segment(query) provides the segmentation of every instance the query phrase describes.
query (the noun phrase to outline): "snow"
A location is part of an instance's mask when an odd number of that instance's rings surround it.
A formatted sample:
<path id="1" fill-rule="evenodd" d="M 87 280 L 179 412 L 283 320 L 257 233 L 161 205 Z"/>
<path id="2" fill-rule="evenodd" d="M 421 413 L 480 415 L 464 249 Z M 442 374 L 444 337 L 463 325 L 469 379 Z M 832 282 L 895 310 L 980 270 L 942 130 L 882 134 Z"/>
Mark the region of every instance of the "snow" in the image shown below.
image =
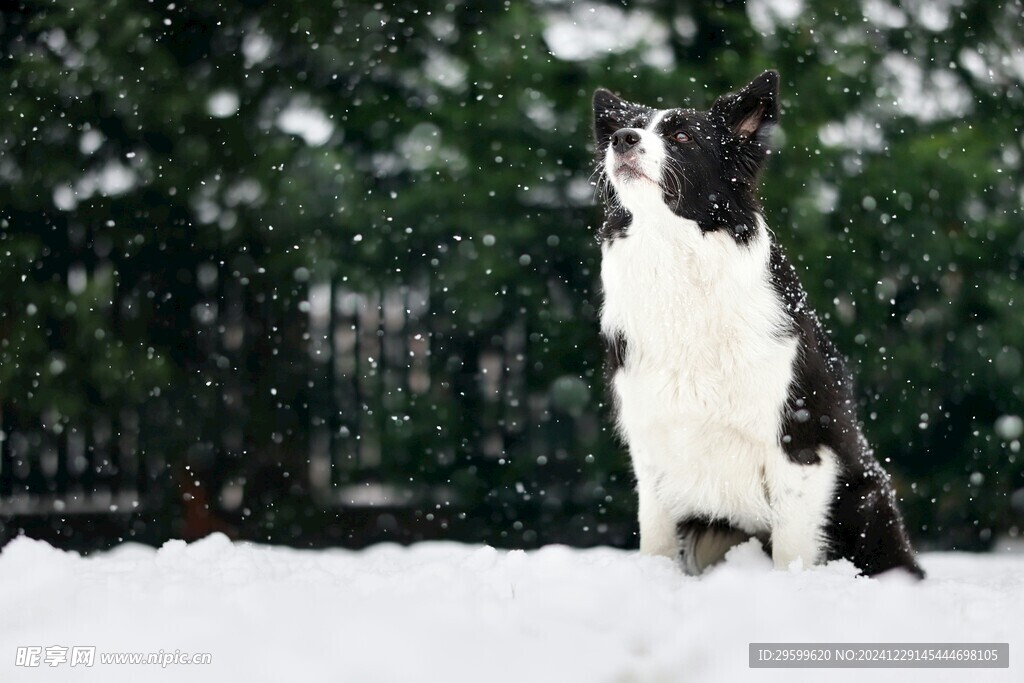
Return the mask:
<path id="1" fill-rule="evenodd" d="M 207 101 L 207 109 L 211 116 L 218 118 L 227 118 L 232 116 L 238 111 L 240 103 L 238 94 L 229 90 L 217 90 L 210 95 Z"/>
<path id="2" fill-rule="evenodd" d="M 134 169 L 118 161 L 110 160 L 102 168 L 92 170 L 81 176 L 74 186 L 63 184 L 53 188 L 53 200 L 58 209 L 65 211 L 72 211 L 76 209 L 80 201 L 86 200 L 97 194 L 106 197 L 113 197 L 127 193 L 138 184 L 138 175 Z"/>
<path id="3" fill-rule="evenodd" d="M 901 576 L 861 579 L 846 561 L 807 570 L 777 571 L 754 543 L 734 548 L 725 563 L 700 579 L 684 576 L 668 560 L 605 548 L 582 550 L 553 545 L 529 552 L 438 542 L 412 546 L 378 545 L 362 551 L 307 551 L 232 542 L 220 534 L 191 544 L 173 540 L 158 550 L 131 544 L 85 558 L 24 537 L 13 540 L 0 555 L 0 680 L 152 681 L 179 680 L 202 681 L 344 680 L 349 681 L 718 681 L 863 680 L 866 671 L 748 670 L 748 642 L 1010 642 L 1011 669 L 964 671 L 952 669 L 870 671 L 872 681 L 1020 680 L 1019 647 L 1024 642 L 1024 554 L 976 555 L 934 552 L 921 557 L 930 578 L 920 584 Z M 177 650 L 212 653 L 210 665 L 100 665 L 57 674 L 13 665 L 16 646 L 96 645 L 98 652 Z"/>
<path id="4" fill-rule="evenodd" d="M 669 32 L 667 27 L 650 13 L 642 10 L 626 10 L 613 6 L 584 2 L 571 4 L 567 12 L 561 10 L 548 13 L 543 37 L 552 54 L 560 59 L 570 61 L 584 61 L 600 57 L 609 53 L 620 54 L 643 46 L 642 60 L 653 67 L 667 69 L 673 67 L 673 54 L 667 43 Z"/>
<path id="5" fill-rule="evenodd" d="M 825 124 L 819 132 L 819 138 L 824 146 L 845 148 L 862 152 L 879 151 L 884 148 L 885 142 L 879 122 L 872 120 L 860 113 L 855 113 L 847 116 L 843 122 L 835 121 Z"/>
<path id="6" fill-rule="evenodd" d="M 279 115 L 277 119 L 277 126 L 286 133 L 301 137 L 307 145 L 315 147 L 321 146 L 329 140 L 334 131 L 334 125 L 325 113 L 303 98 L 294 98 Z"/>
<path id="7" fill-rule="evenodd" d="M 1009 442 L 1019 439 L 1024 432 L 1024 422 L 1019 415 L 1001 415 L 995 422 L 994 429 L 997 435 L 1004 441 Z"/>
<path id="8" fill-rule="evenodd" d="M 865 17 L 869 23 L 880 28 L 895 29 L 901 29 L 907 26 L 907 16 L 903 11 L 885 0 L 865 0 L 863 4 L 862 9 Z"/>
<path id="9" fill-rule="evenodd" d="M 945 119 L 962 119 L 970 113 L 973 107 L 973 100 L 970 92 L 952 71 L 928 69 L 922 59 L 898 53 L 889 53 L 881 61 L 882 81 L 887 83 L 886 90 L 894 98 L 888 109 L 927 123 Z"/>
<path id="10" fill-rule="evenodd" d="M 746 7 L 752 26 L 762 35 L 774 34 L 777 27 L 787 27 L 792 25 L 804 11 L 804 5 L 803 0 L 748 0 Z"/>
<path id="11" fill-rule="evenodd" d="M 274 46 L 273 42 L 270 37 L 258 30 L 247 32 L 243 40 L 242 48 L 246 63 L 246 67 L 250 68 L 264 61 L 272 53 Z"/>

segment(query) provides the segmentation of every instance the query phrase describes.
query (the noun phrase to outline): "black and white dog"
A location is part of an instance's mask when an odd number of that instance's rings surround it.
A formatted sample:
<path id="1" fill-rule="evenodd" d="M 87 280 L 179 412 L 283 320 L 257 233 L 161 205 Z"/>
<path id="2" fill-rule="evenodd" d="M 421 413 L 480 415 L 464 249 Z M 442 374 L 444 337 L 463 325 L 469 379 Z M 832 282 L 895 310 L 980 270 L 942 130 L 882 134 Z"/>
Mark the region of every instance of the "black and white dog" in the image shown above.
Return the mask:
<path id="1" fill-rule="evenodd" d="M 749 537 L 760 538 L 779 568 L 846 557 L 869 576 L 898 566 L 923 577 L 905 532 L 889 479 L 863 438 L 845 365 L 808 303 L 798 278 L 765 222 L 755 191 L 757 178 L 769 152 L 769 133 L 779 117 L 779 74 L 769 70 L 738 92 L 719 97 L 708 111 L 677 109 L 660 110 L 627 102 L 600 88 L 593 96 L 597 160 L 605 195 L 606 219 L 601 229 L 603 304 L 600 325 L 607 349 L 607 368 L 618 430 L 628 445 L 637 481 L 641 552 L 678 558 L 687 572 L 696 574 L 720 559 L 731 546 Z"/>

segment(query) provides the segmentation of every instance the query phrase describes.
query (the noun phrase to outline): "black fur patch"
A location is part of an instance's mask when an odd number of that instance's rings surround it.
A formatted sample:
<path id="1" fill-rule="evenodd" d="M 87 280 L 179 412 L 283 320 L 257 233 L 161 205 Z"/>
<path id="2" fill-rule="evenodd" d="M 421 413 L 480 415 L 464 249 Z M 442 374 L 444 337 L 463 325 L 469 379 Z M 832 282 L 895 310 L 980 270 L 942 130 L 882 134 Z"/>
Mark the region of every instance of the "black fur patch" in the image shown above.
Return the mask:
<path id="1" fill-rule="evenodd" d="M 598 240 L 603 243 L 613 244 L 615 240 L 625 237 L 628 233 L 628 228 L 632 221 L 632 216 L 629 211 L 619 205 L 613 208 L 606 210 L 605 218 L 601 228 L 598 233 Z"/>
<path id="2" fill-rule="evenodd" d="M 859 467 L 855 465 L 844 471 L 840 478 L 826 534 L 831 543 L 827 559 L 847 558 L 866 575 L 873 575 L 898 567 L 903 568 L 918 578 L 925 578 L 925 573 L 917 563 L 896 503 L 895 495 L 888 476 L 874 459 L 870 451 L 865 451 L 869 461 Z"/>
<path id="3" fill-rule="evenodd" d="M 700 533 L 708 530 L 727 531 L 735 529 L 725 518 L 692 517 L 681 521 L 677 523 L 677 532 L 680 537 L 695 533 Z"/>

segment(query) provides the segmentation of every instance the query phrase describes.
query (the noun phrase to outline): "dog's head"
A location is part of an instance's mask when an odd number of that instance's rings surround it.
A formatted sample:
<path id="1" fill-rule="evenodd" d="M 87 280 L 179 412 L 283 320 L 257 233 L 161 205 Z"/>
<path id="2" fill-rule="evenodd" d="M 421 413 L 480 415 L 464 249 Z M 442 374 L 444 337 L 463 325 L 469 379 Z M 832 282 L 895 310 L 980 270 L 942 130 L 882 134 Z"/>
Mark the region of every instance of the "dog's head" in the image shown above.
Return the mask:
<path id="1" fill-rule="evenodd" d="M 660 110 L 624 101 L 607 90 L 598 88 L 594 96 L 594 122 L 598 167 L 605 187 L 609 212 L 623 209 L 634 215 L 649 210 L 654 202 L 661 202 L 676 215 L 696 222 L 702 231 L 726 230 L 742 243 L 754 234 L 759 206 L 755 193 L 756 180 L 767 156 L 770 131 L 779 118 L 778 92 L 779 77 L 776 71 L 766 71 L 736 93 L 725 94 L 716 100 L 709 110 L 679 109 Z"/>

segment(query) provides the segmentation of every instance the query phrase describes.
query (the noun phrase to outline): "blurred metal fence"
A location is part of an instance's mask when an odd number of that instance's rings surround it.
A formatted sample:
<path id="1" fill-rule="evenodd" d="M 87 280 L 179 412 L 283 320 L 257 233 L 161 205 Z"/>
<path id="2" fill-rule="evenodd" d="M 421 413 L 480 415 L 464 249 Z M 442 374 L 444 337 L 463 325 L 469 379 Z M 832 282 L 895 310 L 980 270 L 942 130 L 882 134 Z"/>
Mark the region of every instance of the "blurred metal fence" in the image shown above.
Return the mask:
<path id="1" fill-rule="evenodd" d="M 470 329 L 459 329 L 434 305 L 429 280 L 364 293 L 342 282 L 311 282 L 286 306 L 276 308 L 223 276 L 223 269 L 205 265 L 195 275 L 200 290 L 191 311 L 192 329 L 182 336 L 197 347 L 190 373 L 198 384 L 213 385 L 219 398 L 213 405 L 194 400 L 185 389 L 151 397 L 139 405 L 92 406 L 85 421 L 45 413 L 28 415 L 0 405 L 0 517 L 150 514 L 150 535 L 200 534 L 176 527 L 160 529 L 160 515 L 181 505 L 186 512 L 168 515 L 187 518 L 189 506 L 205 508 L 197 514 L 239 520 L 288 496 L 289 478 L 320 509 L 414 510 L 429 517 L 434 510 L 479 510 L 531 499 L 529 490 L 540 489 L 553 502 L 585 499 L 572 483 L 584 456 L 600 438 L 599 420 L 593 411 L 553 408 L 553 388 L 531 376 L 530 331 L 523 315 L 507 315 Z M 568 387 L 569 393 L 587 391 L 585 385 Z M 517 303 L 509 301 L 506 310 L 518 311 Z M 265 476 L 269 469 L 284 477 Z"/>
<path id="2" fill-rule="evenodd" d="M 45 414 L 30 422 L 20 421 L 11 410 L 0 411 L 0 514 L 71 514 L 83 512 L 112 512 L 135 509 L 151 487 L 151 467 L 155 464 L 138 449 L 139 415 L 136 410 L 124 409 L 110 416 L 99 417 L 89 424 L 69 424 L 60 422 Z"/>

